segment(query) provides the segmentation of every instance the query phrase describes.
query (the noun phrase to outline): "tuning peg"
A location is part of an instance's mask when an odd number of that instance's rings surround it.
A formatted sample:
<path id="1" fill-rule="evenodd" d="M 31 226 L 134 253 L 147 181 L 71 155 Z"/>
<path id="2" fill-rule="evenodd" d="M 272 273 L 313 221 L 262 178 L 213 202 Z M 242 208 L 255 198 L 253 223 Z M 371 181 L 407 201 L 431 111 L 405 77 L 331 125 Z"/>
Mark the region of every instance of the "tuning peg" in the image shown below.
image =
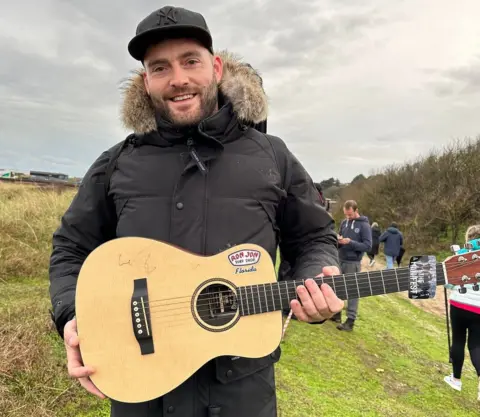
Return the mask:
<path id="1" fill-rule="evenodd" d="M 476 284 L 472 287 L 474 291 L 479 291 L 480 287 L 479 284 Z"/>
<path id="2" fill-rule="evenodd" d="M 458 245 L 452 245 L 451 244 L 450 249 L 455 255 L 460 249 L 460 246 Z"/>
<path id="3" fill-rule="evenodd" d="M 466 288 L 462 286 L 463 287 L 461 287 L 458 289 L 459 293 L 463 294 L 467 293 L 467 289 Z"/>

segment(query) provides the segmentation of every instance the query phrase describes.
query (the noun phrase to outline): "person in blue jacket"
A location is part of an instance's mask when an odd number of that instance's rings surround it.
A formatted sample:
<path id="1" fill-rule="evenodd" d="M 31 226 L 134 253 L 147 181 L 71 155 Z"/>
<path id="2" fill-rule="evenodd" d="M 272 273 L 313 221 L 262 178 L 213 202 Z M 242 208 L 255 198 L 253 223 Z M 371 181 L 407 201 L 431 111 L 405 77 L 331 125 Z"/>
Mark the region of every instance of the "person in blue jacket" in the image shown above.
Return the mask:
<path id="1" fill-rule="evenodd" d="M 387 269 L 394 269 L 394 261 L 399 255 L 403 246 L 403 241 L 404 241 L 402 233 L 400 232 L 396 223 L 392 222 L 385 232 L 380 236 L 379 241 L 384 243 L 384 251 L 386 258 L 387 265 Z"/>
<path id="2" fill-rule="evenodd" d="M 338 240 L 339 248 L 339 259 L 342 274 L 346 274 L 357 273 L 361 271 L 361 262 L 365 253 L 370 251 L 372 246 L 372 231 L 367 217 L 359 214 L 357 202 L 353 200 L 349 200 L 344 203 L 343 209 L 345 218 L 340 224 Z M 347 303 L 347 320 L 336 327 L 340 330 L 352 331 L 357 317 L 359 298 L 355 299 L 349 299 Z M 331 318 L 334 321 L 341 322 L 341 312 Z"/>

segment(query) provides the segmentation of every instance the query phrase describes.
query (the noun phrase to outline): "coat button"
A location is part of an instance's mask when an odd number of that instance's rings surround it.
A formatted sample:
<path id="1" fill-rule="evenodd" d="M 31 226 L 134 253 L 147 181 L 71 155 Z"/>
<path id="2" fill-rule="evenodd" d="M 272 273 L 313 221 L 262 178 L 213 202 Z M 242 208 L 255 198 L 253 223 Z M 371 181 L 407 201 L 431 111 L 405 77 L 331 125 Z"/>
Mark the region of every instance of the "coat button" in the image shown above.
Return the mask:
<path id="1" fill-rule="evenodd" d="M 178 210 L 182 210 L 184 206 L 183 203 L 179 202 L 176 204 L 176 206 Z"/>
<path id="2" fill-rule="evenodd" d="M 169 406 L 167 410 L 168 413 L 173 413 L 175 410 L 176 409 L 172 406 Z"/>
<path id="3" fill-rule="evenodd" d="M 227 378 L 229 378 L 233 375 L 233 371 L 232 370 L 228 370 L 226 373 Z"/>

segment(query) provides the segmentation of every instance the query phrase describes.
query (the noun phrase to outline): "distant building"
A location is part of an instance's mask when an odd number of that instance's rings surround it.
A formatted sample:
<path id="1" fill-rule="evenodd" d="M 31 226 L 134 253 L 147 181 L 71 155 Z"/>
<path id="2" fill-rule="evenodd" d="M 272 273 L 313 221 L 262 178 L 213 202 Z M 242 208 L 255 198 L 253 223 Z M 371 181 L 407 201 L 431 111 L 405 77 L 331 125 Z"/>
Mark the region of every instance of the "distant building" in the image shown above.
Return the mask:
<path id="1" fill-rule="evenodd" d="M 10 169 L 4 169 L 0 168 L 0 178 L 5 179 L 15 179 L 23 177 L 27 175 L 29 175 L 24 172 L 22 172 Z"/>
<path id="2" fill-rule="evenodd" d="M 38 171 L 30 171 L 30 177 L 33 179 L 37 180 L 58 181 L 67 181 L 69 177 L 68 176 L 67 174 L 59 173 L 48 172 Z"/>
<path id="3" fill-rule="evenodd" d="M 2 169 L 0 169 L 0 178 L 14 178 L 15 176 L 14 172 L 10 170 Z"/>

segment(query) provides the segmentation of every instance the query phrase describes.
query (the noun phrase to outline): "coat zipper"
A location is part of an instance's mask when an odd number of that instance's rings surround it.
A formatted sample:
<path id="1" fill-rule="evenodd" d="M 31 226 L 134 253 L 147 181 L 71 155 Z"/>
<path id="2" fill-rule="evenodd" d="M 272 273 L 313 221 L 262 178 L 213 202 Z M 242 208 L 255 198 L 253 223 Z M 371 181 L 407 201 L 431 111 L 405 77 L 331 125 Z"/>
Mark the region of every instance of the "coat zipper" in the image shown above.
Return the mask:
<path id="1" fill-rule="evenodd" d="M 201 173 L 205 176 L 208 171 L 207 167 L 206 166 L 199 156 L 197 152 L 194 147 L 194 142 L 192 138 L 187 139 L 187 144 L 189 151 L 189 152 L 192 158 L 195 162 Z"/>

